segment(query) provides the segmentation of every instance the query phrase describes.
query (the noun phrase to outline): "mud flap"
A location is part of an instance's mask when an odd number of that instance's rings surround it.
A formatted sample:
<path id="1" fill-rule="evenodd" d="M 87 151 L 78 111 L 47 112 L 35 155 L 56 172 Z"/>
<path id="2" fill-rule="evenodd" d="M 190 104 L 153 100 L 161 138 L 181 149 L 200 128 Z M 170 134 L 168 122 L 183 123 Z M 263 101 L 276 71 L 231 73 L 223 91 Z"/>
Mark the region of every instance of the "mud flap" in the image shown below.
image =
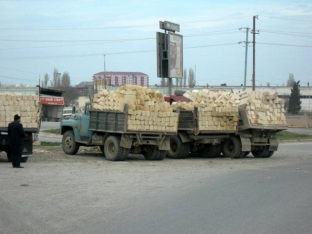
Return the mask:
<path id="1" fill-rule="evenodd" d="M 251 151 L 251 145 L 250 138 L 248 137 L 244 137 L 240 136 L 241 144 L 242 146 L 241 151 Z"/>
<path id="2" fill-rule="evenodd" d="M 158 150 L 170 150 L 170 137 L 166 137 L 160 144 L 158 148 L 160 149 Z"/>
<path id="3" fill-rule="evenodd" d="M 278 149 L 278 143 L 279 145 L 278 140 L 279 139 L 273 138 L 269 138 L 270 145 L 269 150 L 270 151 L 277 151 Z"/>
<path id="4" fill-rule="evenodd" d="M 120 146 L 124 148 L 129 148 L 129 149 L 131 148 L 133 139 L 129 138 L 131 137 L 127 135 L 122 135 L 121 137 Z"/>
<path id="5" fill-rule="evenodd" d="M 191 139 L 187 133 L 178 133 L 179 137 L 180 137 L 182 142 L 184 143 L 188 142 L 192 142 L 194 140 L 192 139 Z"/>

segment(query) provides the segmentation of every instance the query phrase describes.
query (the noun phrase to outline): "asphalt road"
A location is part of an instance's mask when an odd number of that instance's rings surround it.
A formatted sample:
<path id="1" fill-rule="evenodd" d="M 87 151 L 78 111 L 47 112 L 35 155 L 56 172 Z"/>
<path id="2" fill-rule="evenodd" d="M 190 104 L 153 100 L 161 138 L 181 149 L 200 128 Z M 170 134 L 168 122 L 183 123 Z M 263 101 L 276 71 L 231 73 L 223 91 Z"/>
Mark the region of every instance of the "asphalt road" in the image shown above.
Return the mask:
<path id="1" fill-rule="evenodd" d="M 75 156 L 63 155 L 61 151 L 40 153 L 30 158 L 23 169 L 13 169 L 4 160 L 0 160 L 0 179 L 1 183 L 0 198 L 0 233 L 109 233 L 128 234 L 164 233 L 175 234 L 202 233 L 275 234 L 312 233 L 312 209 L 311 194 L 312 166 L 311 143 L 289 143 L 281 145 L 275 155 L 269 159 L 256 159 L 252 157 L 238 160 L 224 159 L 204 159 L 192 158 L 181 160 L 146 161 L 141 158 L 132 158 L 124 162 L 108 162 L 98 153 L 87 154 L 80 152 Z"/>

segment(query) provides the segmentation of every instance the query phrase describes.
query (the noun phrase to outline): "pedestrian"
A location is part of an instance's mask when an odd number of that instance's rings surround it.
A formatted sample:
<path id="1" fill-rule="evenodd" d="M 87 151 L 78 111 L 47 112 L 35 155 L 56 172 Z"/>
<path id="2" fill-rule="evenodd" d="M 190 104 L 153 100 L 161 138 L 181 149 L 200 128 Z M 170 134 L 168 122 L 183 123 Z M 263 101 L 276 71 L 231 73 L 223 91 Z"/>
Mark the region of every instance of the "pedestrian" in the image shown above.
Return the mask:
<path id="1" fill-rule="evenodd" d="M 21 118 L 17 115 L 18 114 L 14 115 L 14 121 L 9 124 L 8 127 L 8 132 L 9 140 L 11 148 L 12 162 L 13 168 L 24 168 L 20 166 L 21 156 L 22 158 L 23 144 L 23 138 L 25 137 L 25 133 L 23 127 L 23 125 L 19 122 L 21 122 Z"/>

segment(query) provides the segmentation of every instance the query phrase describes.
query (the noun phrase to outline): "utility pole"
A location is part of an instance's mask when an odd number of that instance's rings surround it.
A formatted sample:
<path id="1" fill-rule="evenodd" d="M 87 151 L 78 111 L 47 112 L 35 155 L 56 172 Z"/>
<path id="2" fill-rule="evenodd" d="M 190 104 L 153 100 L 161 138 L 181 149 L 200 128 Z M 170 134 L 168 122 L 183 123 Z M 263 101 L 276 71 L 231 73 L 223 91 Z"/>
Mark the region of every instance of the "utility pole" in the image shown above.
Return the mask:
<path id="1" fill-rule="evenodd" d="M 252 77 L 253 75 L 252 80 L 252 90 L 255 91 L 255 36 L 256 32 L 255 25 L 255 20 L 258 19 L 258 16 L 253 16 L 253 31 L 252 29 L 253 37 L 253 72 Z"/>
<path id="2" fill-rule="evenodd" d="M 246 90 L 246 83 L 247 67 L 247 62 L 248 48 L 248 44 L 249 44 L 248 40 L 248 36 L 249 30 L 251 28 L 245 27 L 247 28 L 241 28 L 238 30 L 245 29 L 246 29 L 246 41 L 244 42 L 245 44 L 245 61 L 244 76 L 244 90 Z M 238 42 L 241 43 L 243 42 Z"/>
<path id="3" fill-rule="evenodd" d="M 106 88 L 106 70 L 105 57 L 106 56 L 104 53 L 104 71 L 103 75 L 104 85 L 105 90 Z M 102 81 L 101 84 L 102 86 Z"/>

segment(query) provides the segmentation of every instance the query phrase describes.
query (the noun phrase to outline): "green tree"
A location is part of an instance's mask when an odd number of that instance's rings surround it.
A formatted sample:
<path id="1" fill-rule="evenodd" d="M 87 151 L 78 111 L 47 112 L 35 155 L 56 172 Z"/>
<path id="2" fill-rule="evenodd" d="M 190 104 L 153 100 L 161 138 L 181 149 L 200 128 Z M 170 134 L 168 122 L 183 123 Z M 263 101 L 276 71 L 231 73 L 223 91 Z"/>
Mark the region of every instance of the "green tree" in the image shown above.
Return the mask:
<path id="1" fill-rule="evenodd" d="M 190 88 L 194 88 L 196 84 L 195 74 L 193 69 L 191 67 L 189 70 L 188 81 L 188 85 Z"/>
<path id="2" fill-rule="evenodd" d="M 300 81 L 293 83 L 293 88 L 291 90 L 291 94 L 289 100 L 289 104 L 288 113 L 294 114 L 298 114 L 301 109 L 300 92 L 299 85 Z"/>

